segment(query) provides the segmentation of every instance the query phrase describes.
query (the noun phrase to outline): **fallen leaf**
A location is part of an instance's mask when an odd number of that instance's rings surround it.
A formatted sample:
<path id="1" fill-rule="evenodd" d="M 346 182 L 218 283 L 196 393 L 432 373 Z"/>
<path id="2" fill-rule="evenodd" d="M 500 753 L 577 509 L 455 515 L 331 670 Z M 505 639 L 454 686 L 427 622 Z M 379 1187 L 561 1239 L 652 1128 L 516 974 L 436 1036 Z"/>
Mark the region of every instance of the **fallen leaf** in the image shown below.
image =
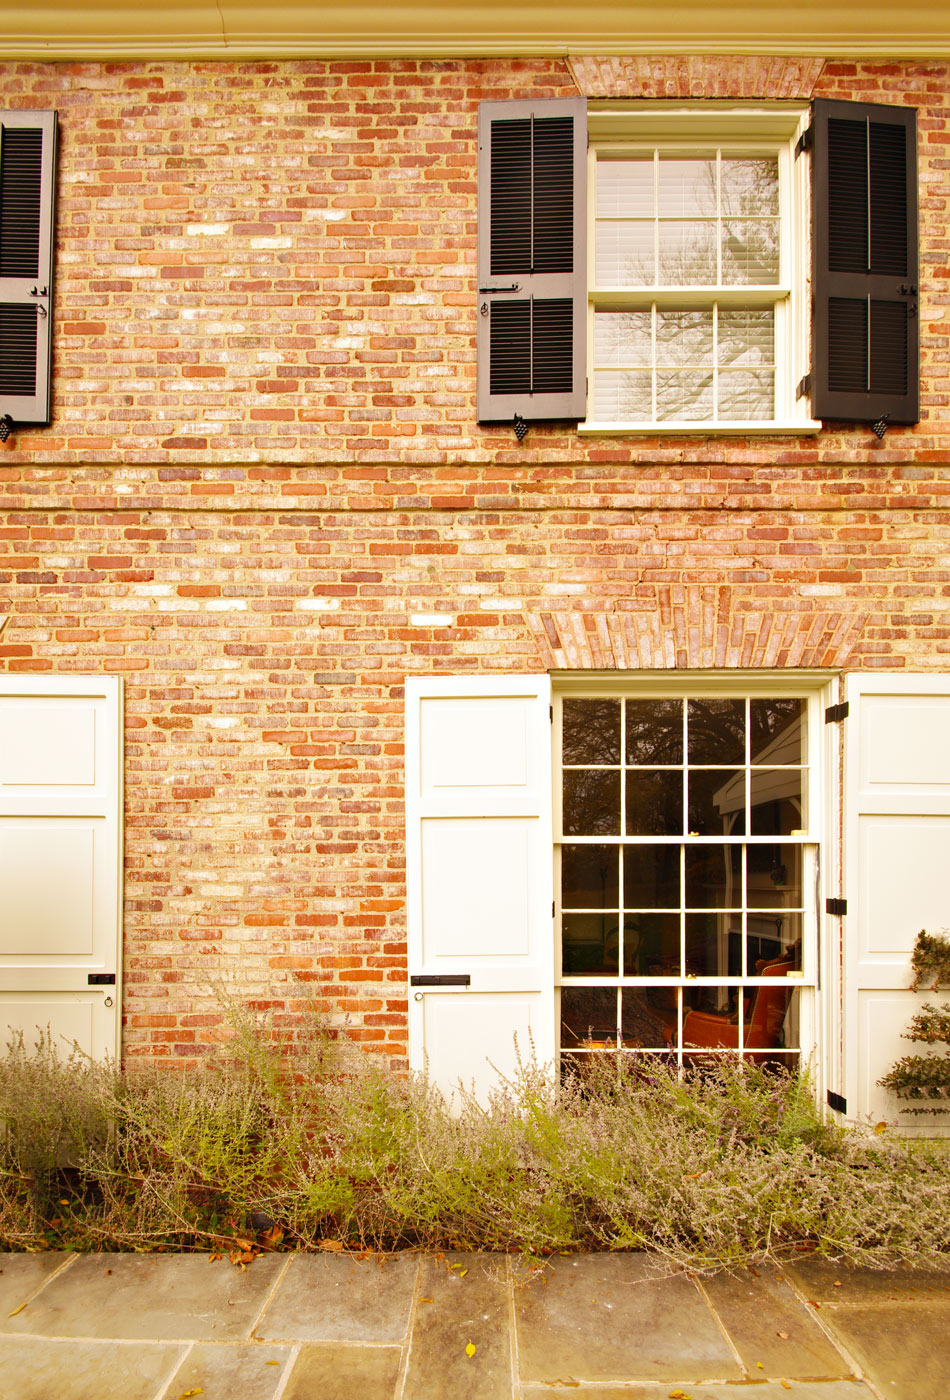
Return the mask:
<path id="1" fill-rule="evenodd" d="M 223 1257 L 222 1253 L 214 1252 L 209 1255 L 209 1262 L 215 1262 L 221 1260 Z"/>
<path id="2" fill-rule="evenodd" d="M 791 1386 L 785 1379 L 781 1379 L 781 1384 L 783 1388 L 787 1390 L 791 1390 Z"/>
<path id="3" fill-rule="evenodd" d="M 874 1128 L 874 1132 L 879 1135 L 887 1131 L 888 1124 L 884 1121 L 879 1121 Z"/>
<path id="4" fill-rule="evenodd" d="M 421 1297 L 419 1302 L 428 1303 L 433 1303 L 434 1301 L 433 1299 L 426 1297 Z"/>
<path id="5" fill-rule="evenodd" d="M 469 1358 L 473 1357 L 476 1351 L 476 1347 L 473 1343 L 469 1342 L 466 1346 L 465 1350 L 466 1354 Z"/>
<path id="6" fill-rule="evenodd" d="M 764 1364 L 760 1361 L 756 1363 L 756 1367 L 759 1369 L 764 1369 Z"/>
<path id="7" fill-rule="evenodd" d="M 281 1243 L 284 1237 L 284 1233 L 281 1227 L 276 1226 L 265 1233 L 264 1237 L 267 1242 L 274 1245 Z"/>
<path id="8" fill-rule="evenodd" d="M 459 1277 L 461 1278 L 466 1276 L 468 1272 L 468 1268 L 462 1268 L 459 1273 Z"/>
<path id="9" fill-rule="evenodd" d="M 670 1393 L 669 1400 L 690 1400 L 689 1394 L 681 1390 L 676 1390 Z"/>
<path id="10" fill-rule="evenodd" d="M 178 1400 L 189 1400 L 189 1397 L 193 1397 L 204 1393 L 203 1387 L 198 1386 L 181 1393 L 178 1398 Z"/>
<path id="11" fill-rule="evenodd" d="M 15 1317 L 24 1310 L 28 1303 L 25 1303 L 20 1305 L 6 1316 L 9 1318 Z"/>
<path id="12" fill-rule="evenodd" d="M 59 1200 L 59 1204 L 64 1205 L 64 1206 L 69 1205 L 69 1200 L 64 1198 Z"/>
<path id="13" fill-rule="evenodd" d="M 789 1340 L 789 1334 L 784 1331 L 780 1331 L 776 1333 L 778 1337 L 784 1340 Z"/>
<path id="14" fill-rule="evenodd" d="M 266 1365 L 273 1366 L 277 1366 L 282 1365 L 280 1361 L 271 1359 L 265 1362 Z"/>
<path id="15" fill-rule="evenodd" d="M 236 1238 L 234 1242 L 237 1247 L 243 1251 L 250 1251 L 254 1246 L 252 1241 L 240 1238 Z"/>
<path id="16" fill-rule="evenodd" d="M 320 1250 L 338 1252 L 344 1250 L 344 1245 L 342 1241 L 326 1239 L 320 1241 Z"/>
<path id="17" fill-rule="evenodd" d="M 105 1271 L 106 1276 L 111 1276 L 113 1272 L 111 1268 L 107 1268 Z"/>
<path id="18" fill-rule="evenodd" d="M 682 1180 L 686 1181 L 697 1180 L 704 1174 L 702 1172 L 695 1172 L 691 1173 L 683 1174 Z"/>
<path id="19" fill-rule="evenodd" d="M 833 1280 L 833 1286 L 839 1288 L 843 1286 L 842 1281 L 838 1280 Z"/>

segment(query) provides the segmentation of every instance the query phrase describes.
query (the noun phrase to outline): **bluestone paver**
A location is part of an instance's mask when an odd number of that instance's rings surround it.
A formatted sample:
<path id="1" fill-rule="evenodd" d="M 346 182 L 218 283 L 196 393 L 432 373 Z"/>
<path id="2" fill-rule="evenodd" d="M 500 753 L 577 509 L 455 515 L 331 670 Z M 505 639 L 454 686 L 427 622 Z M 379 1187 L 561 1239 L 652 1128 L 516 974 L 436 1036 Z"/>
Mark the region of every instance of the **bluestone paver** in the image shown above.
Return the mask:
<path id="1" fill-rule="evenodd" d="M 261 1257 L 245 1270 L 234 1267 L 226 1258 L 211 1262 L 209 1255 L 113 1255 L 82 1255 L 49 1282 L 16 1318 L 0 1318 L 0 1332 L 56 1337 L 176 1340 L 227 1340 L 247 1337 L 279 1272 L 286 1267 L 287 1259 L 278 1255 Z"/>
<path id="2" fill-rule="evenodd" d="M 812 1312 L 796 1295 L 791 1285 L 778 1270 L 765 1264 L 728 1272 L 723 1272 L 702 1281 L 702 1287 L 750 1374 L 781 1378 L 843 1378 L 852 1374 L 851 1368 L 822 1330 Z"/>
<path id="3" fill-rule="evenodd" d="M 0 1254 L 0 1319 L 5 1317 L 25 1302 L 60 1269 L 75 1260 L 76 1256 L 65 1252 L 52 1252 L 39 1254 Z"/>
<path id="4" fill-rule="evenodd" d="M 254 1336 L 268 1340 L 340 1341 L 345 1342 L 402 1343 L 406 1336 L 419 1261 L 415 1255 L 375 1255 L 362 1260 L 342 1255 L 298 1255 L 293 1258 L 256 1327 Z"/>
<path id="5" fill-rule="evenodd" d="M 155 1400 L 179 1364 L 185 1348 L 175 1344 L 103 1342 L 6 1337 L 0 1340 L 0 1400 Z"/>
<path id="6" fill-rule="evenodd" d="M 950 1304 L 883 1302 L 876 1305 L 827 1307 L 825 1316 L 830 1326 L 857 1360 L 865 1375 L 891 1400 L 927 1400 L 950 1396 Z"/>
<path id="7" fill-rule="evenodd" d="M 197 1343 L 187 1352 L 174 1376 L 169 1391 L 170 1400 L 175 1400 L 182 1395 L 200 1394 L 202 1400 L 273 1400 L 290 1362 L 293 1349 L 246 1343 Z"/>
<path id="8" fill-rule="evenodd" d="M 508 1276 L 504 1257 L 460 1253 L 421 1260 L 414 1324 L 402 1400 L 510 1400 L 513 1392 Z"/>
<path id="9" fill-rule="evenodd" d="M 311 1344 L 303 1347 L 291 1373 L 287 1388 L 282 1392 L 281 1400 L 395 1400 L 403 1352 L 399 1347 L 338 1344 Z"/>
<path id="10" fill-rule="evenodd" d="M 740 1380 L 743 1374 L 734 1354 L 693 1281 L 640 1254 L 580 1255 L 555 1259 L 545 1273 L 514 1292 L 520 1372 L 523 1381 L 568 1384 L 579 1382 Z"/>
<path id="11" fill-rule="evenodd" d="M 903 1300 L 940 1301 L 950 1303 L 950 1271 L 905 1268 L 884 1270 L 838 1264 L 818 1256 L 807 1256 L 782 1265 L 784 1271 L 794 1280 L 805 1297 L 821 1303 L 856 1303 Z"/>

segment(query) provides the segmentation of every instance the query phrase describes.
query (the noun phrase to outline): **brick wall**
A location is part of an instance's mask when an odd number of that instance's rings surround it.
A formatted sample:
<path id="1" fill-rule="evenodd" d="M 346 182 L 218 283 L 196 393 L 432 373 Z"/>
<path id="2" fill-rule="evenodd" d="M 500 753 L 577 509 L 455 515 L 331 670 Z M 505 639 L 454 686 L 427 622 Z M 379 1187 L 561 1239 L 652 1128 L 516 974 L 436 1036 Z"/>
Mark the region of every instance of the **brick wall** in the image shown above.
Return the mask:
<path id="1" fill-rule="evenodd" d="M 58 65 L 9 65 L 0 76 L 5 106 L 57 106 L 61 120 L 53 426 L 15 434 L 0 452 L 0 666 L 11 671 L 105 671 L 126 678 L 126 1054 L 190 1064 L 220 1033 L 208 983 L 227 978 L 239 994 L 290 1015 L 312 995 L 370 1046 L 404 1061 L 406 1009 L 402 810 L 402 686 L 406 673 L 538 670 L 549 666 L 788 665 L 945 669 L 950 642 L 947 224 L 950 189 L 949 66 L 761 60 Z M 560 426 L 532 427 L 526 439 L 474 424 L 475 115 L 480 98 L 572 93 L 880 98 L 920 108 L 922 420 L 915 428 L 755 439 L 582 439 Z"/>

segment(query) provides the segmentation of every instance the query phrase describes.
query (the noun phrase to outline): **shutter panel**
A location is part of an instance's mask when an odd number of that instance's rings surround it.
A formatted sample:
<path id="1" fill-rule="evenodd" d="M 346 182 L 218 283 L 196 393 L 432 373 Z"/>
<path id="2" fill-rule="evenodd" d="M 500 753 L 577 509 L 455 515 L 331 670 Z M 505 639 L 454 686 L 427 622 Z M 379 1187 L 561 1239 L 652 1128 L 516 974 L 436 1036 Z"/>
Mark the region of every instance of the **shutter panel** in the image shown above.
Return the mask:
<path id="1" fill-rule="evenodd" d="M 586 410 L 586 99 L 482 102 L 479 114 L 478 340 L 478 418 L 480 422 L 512 422 L 517 414 L 526 421 L 584 418 Z"/>
<path id="2" fill-rule="evenodd" d="M 47 424 L 50 418 L 50 366 L 56 113 L 51 111 L 0 112 L 0 415 L 6 415 L 16 424 Z"/>
<path id="3" fill-rule="evenodd" d="M 916 112 L 909 108 L 820 100 L 813 105 L 814 159 L 814 244 L 813 411 L 817 418 L 872 422 L 885 416 L 892 424 L 918 421 L 918 318 Z"/>
<path id="4" fill-rule="evenodd" d="M 541 1064 L 554 1059 L 553 861 L 549 677 L 518 677 L 418 678 L 406 682 L 406 815 L 410 1065 L 427 1072 L 449 1100 L 460 1080 L 485 1102 L 499 1077 L 516 1074 L 518 1053 L 527 1062 L 533 1048 Z"/>
<path id="5" fill-rule="evenodd" d="M 933 1135 L 934 1121 L 905 1112 L 902 1101 L 876 1082 L 901 1057 L 916 1051 L 902 1035 L 923 1002 L 935 999 L 926 989 L 910 992 L 912 951 L 918 930 L 939 931 L 947 926 L 947 867 L 950 844 L 950 679 L 944 674 L 854 674 L 845 678 L 849 712 L 843 726 L 845 813 L 844 883 L 848 911 L 844 921 L 844 1009 L 845 1093 L 849 1114 L 861 1122 L 896 1119 L 904 1134 Z"/>

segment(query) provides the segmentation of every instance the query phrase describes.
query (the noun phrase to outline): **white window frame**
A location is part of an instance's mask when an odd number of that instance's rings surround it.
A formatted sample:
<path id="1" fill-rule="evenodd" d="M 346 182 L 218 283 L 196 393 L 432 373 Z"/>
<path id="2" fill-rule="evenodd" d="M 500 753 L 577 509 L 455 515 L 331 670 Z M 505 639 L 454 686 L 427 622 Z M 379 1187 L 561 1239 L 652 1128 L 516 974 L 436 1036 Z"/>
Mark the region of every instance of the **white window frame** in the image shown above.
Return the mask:
<path id="1" fill-rule="evenodd" d="M 810 400 L 798 390 L 809 364 L 810 273 L 808 260 L 810 213 L 809 164 L 799 145 L 810 120 L 810 108 L 798 102 L 757 105 L 711 102 L 695 103 L 591 103 L 588 113 L 588 366 L 588 419 L 577 426 L 580 434 L 641 434 L 742 435 L 819 432 L 821 424 L 810 416 Z M 595 281 L 596 232 L 595 227 L 597 160 L 656 150 L 687 153 L 698 148 L 779 156 L 780 232 L 780 276 L 776 286 L 597 288 Z M 594 388 L 594 315 L 597 310 L 710 308 L 714 305 L 775 307 L 775 416 L 771 419 L 725 422 L 714 420 L 597 421 L 593 416 Z"/>
<path id="2" fill-rule="evenodd" d="M 823 953 L 822 925 L 825 887 L 836 866 L 834 855 L 836 797 L 838 776 L 831 768 L 823 709 L 834 697 L 831 686 L 835 673 L 825 671 L 681 672 L 576 673 L 554 677 L 552 741 L 555 865 L 555 991 L 558 1058 L 560 1062 L 561 988 L 567 986 L 654 988 L 741 985 L 743 989 L 772 984 L 769 978 L 623 976 L 564 976 L 562 971 L 561 930 L 560 846 L 572 842 L 563 836 L 563 791 L 561 779 L 562 703 L 567 698 L 800 698 L 806 705 L 807 823 L 805 827 L 802 893 L 804 905 L 801 975 L 793 980 L 799 991 L 799 1044 L 801 1065 L 812 1063 L 818 1071 L 816 1088 L 820 1094 L 825 1076 L 819 1052 L 822 1020 L 818 989 L 828 981 L 827 950 Z M 678 1064 L 691 1052 L 682 1046 L 683 995 L 677 990 Z M 750 1051 L 747 1058 L 758 1061 L 764 1052 Z M 675 840 L 688 844 L 691 839 L 686 835 Z M 626 1049 L 625 1054 L 645 1053 Z"/>

